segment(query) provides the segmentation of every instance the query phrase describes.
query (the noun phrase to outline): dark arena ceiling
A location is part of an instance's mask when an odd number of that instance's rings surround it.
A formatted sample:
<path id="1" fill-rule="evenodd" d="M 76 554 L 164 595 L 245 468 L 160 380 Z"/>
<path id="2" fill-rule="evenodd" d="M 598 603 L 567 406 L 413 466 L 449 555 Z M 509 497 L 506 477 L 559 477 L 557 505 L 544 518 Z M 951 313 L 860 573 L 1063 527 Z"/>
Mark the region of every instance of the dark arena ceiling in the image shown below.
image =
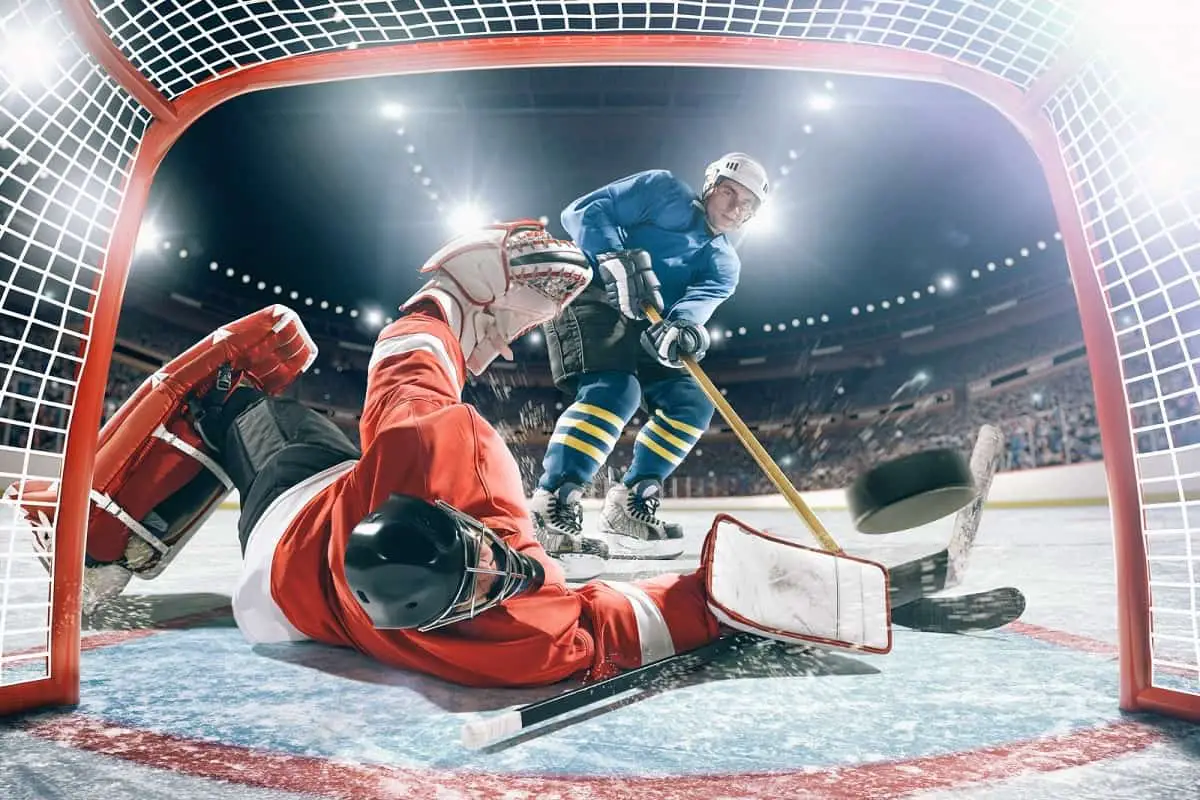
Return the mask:
<path id="1" fill-rule="evenodd" d="M 147 247 L 136 257 L 132 287 L 169 290 L 218 305 L 226 298 L 262 303 L 280 300 L 297 306 L 308 319 L 365 334 L 360 315 L 375 307 L 387 314 L 418 284 L 415 268 L 452 233 L 465 205 L 483 220 L 546 216 L 559 233 L 558 213 L 574 198 L 613 179 L 644 169 L 667 168 L 698 188 L 705 164 L 727 150 L 745 150 L 763 161 L 776 179 L 769 219 L 757 220 L 738 246 L 743 258 L 742 285 L 712 320 L 734 351 L 766 345 L 764 325 L 826 336 L 863 324 L 906 326 L 913 314 L 971 300 L 988 303 L 1066 280 L 1066 267 L 1041 169 L 1018 132 L 991 108 L 964 92 L 937 85 L 831 74 L 743 69 L 634 67 L 471 71 L 336 83 L 261 92 L 236 99 L 206 115 L 174 146 L 157 175 L 145 224 Z"/>

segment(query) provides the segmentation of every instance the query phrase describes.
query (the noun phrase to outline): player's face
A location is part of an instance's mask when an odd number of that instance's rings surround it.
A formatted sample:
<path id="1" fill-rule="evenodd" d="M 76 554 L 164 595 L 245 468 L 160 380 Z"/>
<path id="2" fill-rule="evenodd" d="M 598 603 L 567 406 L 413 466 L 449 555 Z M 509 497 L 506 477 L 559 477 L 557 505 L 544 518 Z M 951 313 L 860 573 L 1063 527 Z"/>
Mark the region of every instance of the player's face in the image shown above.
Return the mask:
<path id="1" fill-rule="evenodd" d="M 730 233 L 736 231 L 753 216 L 758 206 L 758 200 L 749 189 L 734 181 L 721 179 L 709 194 L 704 206 L 709 226 L 717 233 Z"/>
<path id="2" fill-rule="evenodd" d="M 497 567 L 494 551 L 490 545 L 485 541 L 482 546 L 478 548 L 479 552 L 475 568 L 481 571 L 474 575 L 475 580 L 474 591 L 472 595 L 457 604 L 451 613 L 459 613 L 476 609 L 487 603 L 491 592 L 497 581 L 502 580 L 502 576 L 488 573 L 496 571 Z"/>

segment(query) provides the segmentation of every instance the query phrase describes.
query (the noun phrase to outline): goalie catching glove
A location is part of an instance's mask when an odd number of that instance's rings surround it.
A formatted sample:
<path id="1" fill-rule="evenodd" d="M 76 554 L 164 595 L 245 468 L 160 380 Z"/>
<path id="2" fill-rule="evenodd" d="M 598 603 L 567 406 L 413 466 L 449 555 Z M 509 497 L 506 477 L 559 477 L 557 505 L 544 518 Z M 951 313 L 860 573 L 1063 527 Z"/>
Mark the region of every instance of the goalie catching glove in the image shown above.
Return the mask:
<path id="1" fill-rule="evenodd" d="M 651 257 L 645 250 L 637 249 L 601 254 L 597 260 L 600 273 L 604 283 L 607 301 L 629 319 L 638 320 L 646 318 L 645 306 L 651 306 L 661 314 L 664 308 L 659 279 L 653 271 Z"/>
<path id="2" fill-rule="evenodd" d="M 652 357 L 665 366 L 678 369 L 683 367 L 682 358 L 689 355 L 697 362 L 703 359 L 710 344 L 710 337 L 706 328 L 701 324 L 684 320 L 670 320 L 664 319 L 654 324 L 642 334 L 641 341 L 644 348 Z"/>

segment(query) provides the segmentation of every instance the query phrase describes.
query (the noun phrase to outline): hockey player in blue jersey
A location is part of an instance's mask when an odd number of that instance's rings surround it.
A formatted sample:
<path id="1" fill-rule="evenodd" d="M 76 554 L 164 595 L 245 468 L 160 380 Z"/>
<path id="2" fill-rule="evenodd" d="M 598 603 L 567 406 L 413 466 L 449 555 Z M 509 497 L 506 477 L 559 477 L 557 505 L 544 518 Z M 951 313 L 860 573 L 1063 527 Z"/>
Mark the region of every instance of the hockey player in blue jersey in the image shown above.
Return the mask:
<path id="1" fill-rule="evenodd" d="M 562 224 L 596 267 L 593 285 L 544 328 L 555 385 L 574 396 L 574 402 L 558 417 L 531 507 L 541 542 L 553 556 L 674 559 L 682 553 L 682 529 L 656 516 L 664 481 L 689 454 L 710 422 L 714 408 L 697 383 L 682 368 L 681 355 L 702 359 L 710 343 L 706 323 L 719 305 L 736 291 L 741 263 L 729 237 L 740 229 L 766 201 L 770 185 L 764 167 L 744 153 L 729 153 L 708 166 L 700 194 L 666 170 L 645 171 L 616 181 L 576 200 L 561 213 Z M 607 459 L 626 425 L 643 403 L 648 419 L 636 436 L 631 465 L 621 481 L 607 492 L 599 521 L 600 541 L 583 535 L 581 493 Z M 660 311 L 664 321 L 651 326 L 642 309 L 648 304 Z"/>

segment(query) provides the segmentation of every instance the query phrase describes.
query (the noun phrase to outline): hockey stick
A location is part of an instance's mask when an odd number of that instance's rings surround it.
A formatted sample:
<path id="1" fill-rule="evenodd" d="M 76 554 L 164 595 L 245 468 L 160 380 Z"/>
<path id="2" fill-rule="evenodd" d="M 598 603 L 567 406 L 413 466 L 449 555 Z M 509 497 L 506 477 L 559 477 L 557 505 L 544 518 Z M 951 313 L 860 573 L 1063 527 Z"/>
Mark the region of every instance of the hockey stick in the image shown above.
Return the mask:
<path id="1" fill-rule="evenodd" d="M 644 688 L 656 681 L 678 677 L 701 668 L 727 652 L 761 641 L 761 638 L 747 633 L 735 633 L 717 639 L 699 648 L 675 654 L 616 676 L 571 690 L 551 698 L 519 707 L 485 719 L 475 720 L 465 723 L 461 730 L 461 742 L 466 747 L 476 750 L 538 724 L 634 689 Z"/>
<path id="2" fill-rule="evenodd" d="M 971 458 L 971 471 L 978 493 L 972 503 L 956 512 L 952 536 L 945 548 L 929 555 L 889 568 L 891 580 L 889 598 L 894 609 L 931 594 L 955 587 L 961 583 L 980 526 L 983 508 L 1002 454 L 1003 437 L 998 428 L 985 424 L 980 430 Z"/>
<path id="3" fill-rule="evenodd" d="M 698 383 L 706 395 L 729 425 L 739 440 L 776 488 L 805 522 L 814 536 L 825 550 L 840 554 L 844 552 L 806 503 L 787 477 L 774 461 L 693 357 L 685 356 L 681 359 L 686 370 Z M 644 310 L 648 319 L 653 323 L 661 322 L 662 316 L 651 306 L 645 306 Z"/>

